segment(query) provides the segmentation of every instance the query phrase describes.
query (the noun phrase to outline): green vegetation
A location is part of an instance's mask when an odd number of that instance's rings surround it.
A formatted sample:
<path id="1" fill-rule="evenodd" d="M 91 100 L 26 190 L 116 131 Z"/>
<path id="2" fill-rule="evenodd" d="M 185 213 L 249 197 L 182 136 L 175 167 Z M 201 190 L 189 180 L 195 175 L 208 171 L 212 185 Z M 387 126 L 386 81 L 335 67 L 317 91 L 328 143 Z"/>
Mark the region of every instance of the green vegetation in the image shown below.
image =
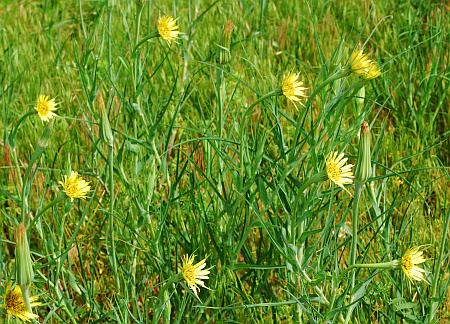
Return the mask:
<path id="1" fill-rule="evenodd" d="M 449 276 L 450 163 L 449 66 L 450 6 L 444 1 L 316 1 L 257 1 L 43 0 L 20 1 L 6 0 L 0 2 L 0 294 L 5 294 L 9 282 L 27 288 L 31 275 L 25 271 L 18 283 L 15 269 L 28 266 L 22 232 L 22 257 L 15 261 L 16 231 L 22 221 L 26 226 L 34 273 L 29 292 L 43 304 L 32 308 L 42 323 L 167 323 L 272 322 L 433 323 L 450 321 Z M 358 178 L 344 190 L 326 178 L 326 161 L 332 152 L 344 153 Z M 196 296 L 180 273 L 184 255 L 196 255 L 194 264 L 205 258 L 210 274 Z M 421 245 L 426 261 L 417 265 L 426 270 L 425 281 L 408 280 L 400 264 L 406 250 Z M 350 70 L 349 57 L 359 45 L 382 73 L 369 81 Z M 68 199 L 61 183 L 74 170 L 92 186 L 85 199 Z M 282 80 L 290 72 L 298 73 L 308 97 L 295 104 L 281 94 Z M 177 41 L 167 44 L 156 31 L 159 16 L 174 16 L 181 32 Z M 34 109 L 39 95 L 46 95 L 57 101 L 56 117 L 43 123 Z M 360 129 L 364 120 L 370 125 L 370 163 L 361 171 Z M 8 318 L 4 306 L 0 318 Z"/>

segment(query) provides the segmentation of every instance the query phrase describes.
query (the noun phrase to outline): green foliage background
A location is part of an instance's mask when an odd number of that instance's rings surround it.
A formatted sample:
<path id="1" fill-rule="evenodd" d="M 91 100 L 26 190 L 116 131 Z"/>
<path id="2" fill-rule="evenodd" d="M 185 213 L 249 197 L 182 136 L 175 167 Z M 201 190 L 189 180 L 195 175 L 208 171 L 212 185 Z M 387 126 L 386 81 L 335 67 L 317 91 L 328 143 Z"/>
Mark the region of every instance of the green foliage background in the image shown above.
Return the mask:
<path id="1" fill-rule="evenodd" d="M 7 1 L 0 3 L 0 280 L 3 292 L 7 282 L 14 279 L 14 230 L 23 217 L 27 218 L 36 276 L 33 291 L 45 305 L 34 310 L 47 322 L 93 323 L 98 322 L 340 322 L 348 312 L 352 294 L 358 297 L 351 322 L 448 322 L 449 258 L 448 246 L 449 192 L 449 9 L 445 1 L 172 1 Z M 400 270 L 358 270 L 355 291 L 351 291 L 351 276 L 342 273 L 349 261 L 352 197 L 328 183 L 316 183 L 304 189 L 303 183 L 324 168 L 325 157 L 333 151 L 344 151 L 352 164 L 356 163 L 359 127 L 364 119 L 371 125 L 374 175 L 369 183 L 376 195 L 372 201 L 365 190 L 360 203 L 358 260 L 365 263 L 397 260 L 409 246 L 426 245 L 428 283 L 409 283 Z M 178 272 L 182 255 L 189 253 L 206 259 L 212 270 L 198 301 L 183 282 L 164 284 Z M 353 75 L 325 84 L 325 80 L 345 67 L 350 53 L 359 43 L 384 72 L 379 78 L 367 82 Z M 294 106 L 283 97 L 271 97 L 249 110 L 254 101 L 280 86 L 283 75 L 289 71 L 299 72 L 310 94 L 318 92 L 305 106 Z M 93 189 L 87 200 L 61 200 L 59 181 L 73 169 L 91 182 Z M 158 37 L 139 43 L 155 29 L 157 18 L 164 14 L 175 16 L 183 36 L 170 47 Z M 59 117 L 49 124 L 50 136 L 43 139 L 45 126 L 35 113 L 27 116 L 41 93 L 57 98 Z M 218 64 L 224 25 L 230 19 L 234 25 L 229 64 Z M 45 151 L 33 161 L 33 153 L 47 140 Z M 109 142 L 104 130 L 109 120 L 113 141 Z M 363 103 L 358 103 L 363 85 L 366 93 Z M 102 108 L 108 113 L 102 126 Z"/>

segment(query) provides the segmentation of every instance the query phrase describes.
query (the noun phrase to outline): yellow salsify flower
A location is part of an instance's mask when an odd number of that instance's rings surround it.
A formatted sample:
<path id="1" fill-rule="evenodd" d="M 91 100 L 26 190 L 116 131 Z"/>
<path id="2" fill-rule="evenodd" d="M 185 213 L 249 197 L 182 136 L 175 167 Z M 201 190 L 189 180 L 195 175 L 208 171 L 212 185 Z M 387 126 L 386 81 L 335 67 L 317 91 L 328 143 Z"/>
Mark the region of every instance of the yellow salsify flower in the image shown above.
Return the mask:
<path id="1" fill-rule="evenodd" d="M 345 164 L 349 158 L 345 158 L 343 153 L 338 154 L 338 152 L 332 152 L 326 160 L 326 171 L 328 178 L 333 182 L 340 187 L 345 190 L 344 184 L 352 184 L 354 176 L 351 170 L 353 166 L 352 164 Z"/>
<path id="2" fill-rule="evenodd" d="M 186 255 L 183 256 L 183 260 L 181 268 L 181 272 L 187 284 L 197 297 L 198 297 L 199 286 L 208 289 L 204 284 L 203 279 L 209 279 L 209 275 L 210 271 L 209 269 L 204 269 L 206 266 L 206 262 L 205 264 L 206 258 L 200 261 L 194 265 L 194 261 L 195 255 L 190 256 Z"/>
<path id="3" fill-rule="evenodd" d="M 180 33 L 178 25 L 177 26 L 176 21 L 173 17 L 169 16 L 164 16 L 160 18 L 159 19 L 157 25 L 158 32 L 161 38 L 163 39 L 170 45 L 172 41 L 174 41 L 178 38 Z"/>
<path id="4" fill-rule="evenodd" d="M 49 96 L 44 95 L 40 95 L 38 98 L 35 109 L 37 112 L 40 118 L 43 122 L 47 122 L 55 116 L 57 115 L 53 112 L 57 110 L 56 106 L 57 106 L 55 99 L 49 99 Z"/>
<path id="5" fill-rule="evenodd" d="M 89 182 L 85 181 L 81 176 L 79 176 L 77 172 L 72 171 L 70 176 L 64 176 L 64 181 L 58 181 L 63 187 L 63 189 L 67 196 L 71 198 L 71 202 L 76 198 L 80 198 L 85 199 L 91 187 L 90 188 Z"/>
<path id="6" fill-rule="evenodd" d="M 354 51 L 351 55 L 350 60 L 350 65 L 353 72 L 367 79 L 372 79 L 377 77 L 381 75 L 381 72 L 376 64 L 369 58 L 367 54 L 364 54 L 362 48 Z"/>
<path id="7" fill-rule="evenodd" d="M 308 88 L 303 87 L 303 82 L 298 80 L 299 78 L 299 74 L 291 72 L 290 71 L 284 78 L 282 82 L 282 91 L 283 95 L 293 102 L 296 102 L 301 101 L 302 97 L 306 97 L 306 92 L 304 91 Z"/>
<path id="8" fill-rule="evenodd" d="M 367 73 L 366 79 L 372 79 L 377 77 L 381 75 L 381 72 L 378 67 L 374 62 L 369 69 Z"/>
<path id="9" fill-rule="evenodd" d="M 426 271 L 417 265 L 422 263 L 427 260 L 423 257 L 423 251 L 421 251 L 420 247 L 414 247 L 406 250 L 404 254 L 401 259 L 401 267 L 407 278 L 411 281 L 415 280 L 418 281 L 426 281 L 424 275 Z"/>
<path id="10" fill-rule="evenodd" d="M 38 319 L 39 316 L 27 310 L 20 286 L 16 285 L 12 290 L 10 285 L 8 284 L 5 291 L 2 308 L 5 308 L 7 313 L 8 317 L 14 317 L 26 322 L 34 319 Z M 43 303 L 37 302 L 38 298 L 37 296 L 30 296 L 30 306 L 34 307 L 42 305 Z"/>

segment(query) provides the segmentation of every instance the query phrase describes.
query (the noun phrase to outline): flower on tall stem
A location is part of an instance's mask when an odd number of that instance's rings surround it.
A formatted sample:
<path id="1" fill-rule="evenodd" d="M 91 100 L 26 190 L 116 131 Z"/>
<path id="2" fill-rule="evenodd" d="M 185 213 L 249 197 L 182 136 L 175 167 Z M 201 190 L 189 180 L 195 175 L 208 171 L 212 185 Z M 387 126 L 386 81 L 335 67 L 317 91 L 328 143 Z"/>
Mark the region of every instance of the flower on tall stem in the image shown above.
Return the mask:
<path id="1" fill-rule="evenodd" d="M 381 75 L 381 72 L 376 63 L 369 59 L 368 55 L 363 53 L 363 49 L 357 49 L 351 54 L 350 61 L 351 70 L 355 73 L 361 76 L 366 79 L 372 79 L 377 77 Z"/>
<path id="2" fill-rule="evenodd" d="M 172 41 L 176 41 L 176 40 L 179 36 L 180 33 L 179 28 L 176 22 L 176 21 L 177 20 L 170 16 L 164 16 L 160 18 L 159 19 L 157 25 L 158 32 L 161 38 L 163 39 L 170 45 Z"/>
<path id="3" fill-rule="evenodd" d="M 70 176 L 64 176 L 64 181 L 58 181 L 63 187 L 63 189 L 66 194 L 72 201 L 77 198 L 85 199 L 91 187 L 90 188 L 89 182 L 85 181 L 81 176 L 79 176 L 77 172 L 72 171 Z"/>
<path id="4" fill-rule="evenodd" d="M 3 298 L 3 304 L 0 306 L 5 309 L 8 317 L 14 317 L 26 322 L 39 318 L 39 316 L 35 314 L 28 310 L 23 296 L 22 291 L 19 285 L 15 285 L 12 289 L 10 284 L 8 284 L 5 291 Z M 43 304 L 37 301 L 38 297 L 36 296 L 31 296 L 29 300 L 30 300 L 30 307 L 35 307 Z"/>
<path id="5" fill-rule="evenodd" d="M 332 152 L 326 160 L 326 173 L 329 180 L 330 180 L 343 189 L 346 190 L 344 186 L 345 184 L 349 184 L 353 183 L 353 178 L 354 178 L 353 174 L 351 170 L 353 166 L 352 164 L 346 164 L 348 158 L 344 158 L 344 154 L 342 153 L 338 154 L 338 152 Z"/>
<path id="6" fill-rule="evenodd" d="M 303 82 L 299 80 L 299 74 L 297 73 L 290 72 L 283 78 L 281 90 L 283 95 L 291 101 L 295 103 L 300 101 L 306 97 L 306 89 L 308 88 L 303 87 Z"/>
<path id="7" fill-rule="evenodd" d="M 414 280 L 419 281 L 423 281 L 427 282 L 424 275 L 426 271 L 418 265 L 426 261 L 426 260 L 423 256 L 423 252 L 420 247 L 414 247 L 406 250 L 404 254 L 401 259 L 401 267 L 408 280 L 412 281 Z"/>
<path id="8" fill-rule="evenodd" d="M 202 260 L 195 264 L 194 263 L 195 255 L 190 256 L 185 255 L 182 262 L 181 271 L 182 275 L 190 289 L 194 292 L 194 294 L 198 297 L 199 286 L 208 289 L 205 285 L 203 279 L 209 279 L 209 275 L 210 271 L 209 269 L 204 269 L 206 266 L 206 258 Z"/>
<path id="9" fill-rule="evenodd" d="M 55 99 L 50 99 L 49 96 L 44 95 L 40 95 L 38 98 L 35 109 L 37 112 L 42 122 L 47 122 L 51 119 L 57 115 L 53 112 L 57 110 L 56 106 L 57 106 Z"/>

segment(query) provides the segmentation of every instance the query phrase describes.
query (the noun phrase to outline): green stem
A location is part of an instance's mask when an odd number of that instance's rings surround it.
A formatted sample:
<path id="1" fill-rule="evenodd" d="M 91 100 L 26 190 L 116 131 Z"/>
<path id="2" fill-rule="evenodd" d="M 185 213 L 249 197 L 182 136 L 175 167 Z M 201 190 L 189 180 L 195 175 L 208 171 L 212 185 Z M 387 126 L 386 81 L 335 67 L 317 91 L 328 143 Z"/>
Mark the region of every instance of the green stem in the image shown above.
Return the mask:
<path id="1" fill-rule="evenodd" d="M 316 95 L 327 85 L 339 79 L 349 75 L 351 72 L 348 70 L 344 69 L 335 73 L 330 76 L 322 83 L 318 86 L 319 87 L 314 88 L 313 92 L 308 96 L 308 99 L 304 106 L 310 107 L 309 106 Z"/>
<path id="2" fill-rule="evenodd" d="M 351 254 L 350 265 L 352 266 L 356 264 L 357 249 L 358 241 L 357 234 L 358 232 L 359 202 L 363 185 L 363 184 L 358 182 L 355 186 L 355 194 L 353 203 L 352 218 L 352 237 Z M 354 288 L 355 284 L 356 271 L 353 272 L 351 287 Z"/>
<path id="3" fill-rule="evenodd" d="M 109 177 L 109 190 L 110 194 L 109 215 L 109 229 L 110 233 L 111 255 L 111 264 L 113 271 L 115 275 L 115 283 L 118 290 L 120 290 L 120 284 L 119 277 L 117 272 L 116 255 L 115 247 L 114 226 L 114 176 L 113 178 L 114 170 L 114 145 L 109 145 L 108 155 Z"/>
<path id="4" fill-rule="evenodd" d="M 21 174 L 21 172 L 17 157 L 17 152 L 15 148 L 16 147 L 12 147 L 11 152 L 11 156 L 14 163 L 14 166 L 16 174 L 16 179 L 18 182 L 20 187 L 19 187 L 23 192 L 23 182 Z"/>
<path id="5" fill-rule="evenodd" d="M 133 50 L 133 54 L 137 53 L 136 52 L 139 48 L 141 46 L 148 41 L 153 38 L 159 37 L 159 35 L 158 31 L 155 30 L 145 37 L 140 41 L 137 44 L 134 48 Z"/>
<path id="6" fill-rule="evenodd" d="M 259 103 L 271 97 L 275 96 L 279 96 L 280 94 L 280 89 L 276 89 L 259 98 L 254 102 L 247 108 L 245 116 L 246 115 L 247 115 L 250 110 Z"/>
<path id="7" fill-rule="evenodd" d="M 312 102 L 315 97 L 324 87 L 333 82 L 350 74 L 351 70 L 345 69 L 337 72 L 328 77 L 327 79 L 318 86 L 314 88 L 313 92 L 308 96 L 308 99 L 305 104 L 306 110 L 303 116 L 302 122 L 297 124 L 296 128 L 296 132 L 294 138 L 294 149 L 291 150 L 290 161 L 293 161 L 296 155 L 296 151 L 295 148 L 298 142 L 300 136 L 300 132 L 303 127 L 307 115 L 307 111 L 310 107 Z"/>
<path id="8" fill-rule="evenodd" d="M 120 291 L 120 286 L 119 275 L 117 271 L 116 256 L 114 232 L 114 176 L 113 178 L 114 170 L 114 140 L 106 112 L 103 109 L 102 114 L 102 131 L 104 132 L 104 136 L 108 144 L 108 164 L 109 182 L 108 184 L 110 197 L 109 208 L 109 231 L 111 251 L 110 262 L 115 279 L 115 283 L 117 291 Z M 108 68 L 111 79 L 113 79 L 112 62 L 112 13 L 113 9 L 110 3 L 108 6 L 108 14 L 107 31 L 108 37 L 107 41 L 108 49 Z"/>
<path id="9" fill-rule="evenodd" d="M 159 323 L 162 313 L 163 305 L 165 301 L 164 294 L 167 289 L 175 283 L 180 281 L 182 277 L 182 273 L 179 273 L 172 275 L 164 285 L 158 294 L 159 305 L 156 308 L 157 313 L 153 318 L 152 324 L 153 323 Z"/>
<path id="10" fill-rule="evenodd" d="M 60 192 L 56 198 L 50 203 L 43 208 L 43 209 L 39 211 L 33 219 L 31 223 L 30 222 L 30 227 L 33 227 L 34 225 L 37 221 L 44 213 L 46 211 L 56 205 L 60 202 L 66 198 L 66 196 L 62 193 Z"/>
<path id="11" fill-rule="evenodd" d="M 392 269 L 397 268 L 400 264 L 399 260 L 394 260 L 394 261 L 375 263 L 355 264 L 350 266 L 344 270 L 342 271 L 341 276 L 344 276 L 348 271 L 359 268 L 374 269 Z"/>
<path id="12" fill-rule="evenodd" d="M 358 181 L 355 186 L 355 194 L 353 202 L 352 217 L 352 243 L 351 247 L 350 268 L 354 270 L 352 275 L 351 288 L 352 294 L 354 293 L 353 290 L 355 286 L 356 276 L 356 260 L 358 240 L 357 236 L 358 230 L 358 220 L 359 214 L 358 216 L 359 202 L 360 198 L 362 189 L 364 184 Z M 346 323 L 350 322 L 351 317 L 354 307 L 349 307 L 345 322 Z"/>
<path id="13" fill-rule="evenodd" d="M 35 110 L 31 110 L 27 112 L 26 112 L 18 121 L 13 129 L 12 129 L 8 138 L 10 144 L 12 148 L 15 148 L 15 142 L 16 135 L 20 125 L 30 116 L 35 114 L 36 112 Z"/>
<path id="14" fill-rule="evenodd" d="M 329 305 L 330 303 L 323 293 L 323 291 L 316 285 L 314 285 L 313 288 L 320 297 L 325 305 Z M 302 275 L 309 284 L 312 282 L 312 281 L 307 274 L 302 268 L 301 271 L 300 269 Z"/>

